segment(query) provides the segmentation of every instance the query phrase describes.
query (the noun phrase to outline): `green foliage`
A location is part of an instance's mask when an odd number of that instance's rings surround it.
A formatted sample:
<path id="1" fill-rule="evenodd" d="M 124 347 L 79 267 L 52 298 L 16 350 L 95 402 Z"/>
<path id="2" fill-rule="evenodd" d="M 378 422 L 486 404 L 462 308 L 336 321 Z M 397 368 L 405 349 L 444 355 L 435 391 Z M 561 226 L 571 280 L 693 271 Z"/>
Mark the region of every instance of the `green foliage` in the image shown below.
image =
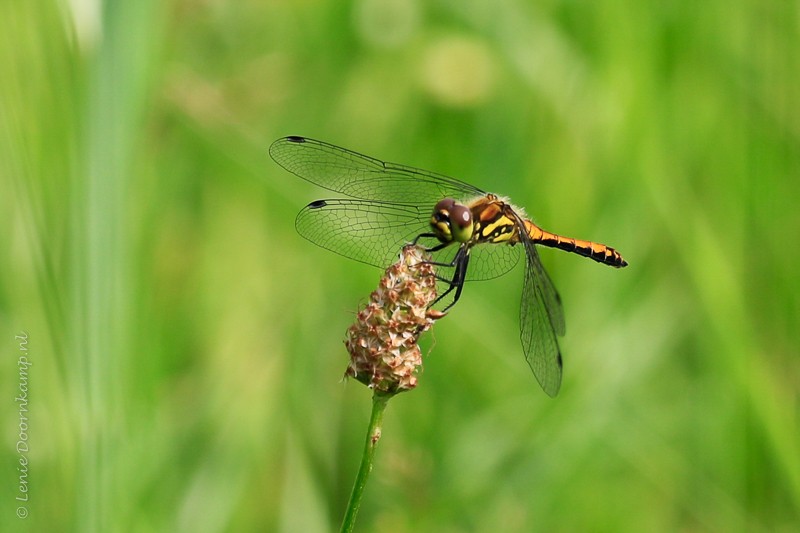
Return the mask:
<path id="1" fill-rule="evenodd" d="M 800 18 L 793 2 L 756 1 L 703 3 L 451 1 L 106 2 L 98 11 L 93 3 L 33 0 L 0 3 L 0 311 L 6 364 L 0 367 L 4 433 L 0 531 L 325 531 L 337 528 L 359 461 L 371 394 L 357 382 L 340 383 L 347 361 L 343 333 L 381 274 L 315 247 L 294 233 L 294 214 L 309 201 L 332 196 L 284 172 L 266 156 L 271 140 L 290 133 L 318 138 L 377 157 L 445 173 L 512 198 L 547 230 L 613 245 L 631 264 L 620 272 L 556 250 L 541 253 L 565 304 L 564 383 L 555 401 L 542 393 L 522 358 L 517 321 L 520 272 L 466 287 L 464 299 L 429 335 L 430 352 L 418 389 L 391 402 L 357 531 L 794 531 L 800 522 L 800 363 L 797 230 L 800 226 Z M 9 407 L 18 390 L 16 333 L 27 331 L 31 345 L 30 517 L 17 519 L 17 411 Z"/>

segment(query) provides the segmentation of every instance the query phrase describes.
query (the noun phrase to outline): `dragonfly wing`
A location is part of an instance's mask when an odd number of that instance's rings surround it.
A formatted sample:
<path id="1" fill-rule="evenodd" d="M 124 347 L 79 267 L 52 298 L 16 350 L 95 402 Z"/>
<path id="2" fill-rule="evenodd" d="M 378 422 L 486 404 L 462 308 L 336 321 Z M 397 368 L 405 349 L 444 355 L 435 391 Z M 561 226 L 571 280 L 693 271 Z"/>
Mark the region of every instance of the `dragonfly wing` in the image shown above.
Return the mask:
<path id="1" fill-rule="evenodd" d="M 435 204 L 444 197 L 451 197 L 463 201 L 487 194 L 479 189 L 456 179 L 424 170 L 383 161 L 323 142 L 303 137 L 292 136 L 279 139 L 270 146 L 269 152 L 271 157 L 286 170 L 318 186 L 359 199 L 417 205 L 430 212 Z"/>
<path id="2" fill-rule="evenodd" d="M 526 235 L 522 237 L 527 257 L 527 265 L 520 309 L 520 335 L 526 359 L 534 374 L 545 392 L 552 397 L 556 396 L 560 388 L 562 376 L 562 359 L 556 336 L 563 336 L 565 331 L 563 310 L 559 296 L 543 266 L 533 243 Z"/>
<path id="3" fill-rule="evenodd" d="M 312 202 L 300 211 L 296 219 L 296 229 L 303 237 L 319 246 L 354 260 L 379 267 L 384 268 L 395 261 L 403 245 L 414 240 L 417 236 L 429 230 L 428 220 L 430 215 L 427 211 L 414 206 L 350 199 L 331 199 Z M 433 246 L 432 239 L 419 242 L 425 246 Z"/>
<path id="4" fill-rule="evenodd" d="M 521 254 L 521 247 L 517 246 L 512 246 L 505 243 L 496 244 L 488 243 L 484 243 L 473 246 L 470 251 L 470 261 L 466 276 L 466 281 L 480 281 L 493 279 L 502 275 L 513 269 L 519 261 Z"/>

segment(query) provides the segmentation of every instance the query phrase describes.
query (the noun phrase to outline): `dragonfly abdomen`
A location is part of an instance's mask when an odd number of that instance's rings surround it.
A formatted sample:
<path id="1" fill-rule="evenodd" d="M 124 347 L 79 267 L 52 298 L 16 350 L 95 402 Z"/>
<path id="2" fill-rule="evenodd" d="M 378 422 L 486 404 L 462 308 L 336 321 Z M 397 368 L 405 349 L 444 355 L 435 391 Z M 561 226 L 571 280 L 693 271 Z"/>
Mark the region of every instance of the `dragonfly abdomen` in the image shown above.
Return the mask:
<path id="1" fill-rule="evenodd" d="M 628 264 L 621 255 L 613 248 L 603 244 L 589 241 L 565 237 L 543 230 L 528 220 L 524 221 L 528 234 L 534 243 L 563 250 L 587 257 L 601 263 L 618 268 L 624 267 Z"/>

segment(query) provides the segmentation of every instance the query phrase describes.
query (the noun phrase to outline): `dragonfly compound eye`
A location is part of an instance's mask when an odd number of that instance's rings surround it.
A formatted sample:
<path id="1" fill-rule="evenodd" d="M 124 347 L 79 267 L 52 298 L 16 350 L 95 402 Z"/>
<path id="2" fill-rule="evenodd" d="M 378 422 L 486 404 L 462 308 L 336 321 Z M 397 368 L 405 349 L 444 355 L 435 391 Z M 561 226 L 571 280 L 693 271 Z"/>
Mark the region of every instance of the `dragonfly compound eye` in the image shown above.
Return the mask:
<path id="1" fill-rule="evenodd" d="M 445 198 L 436 204 L 431 220 L 431 227 L 442 242 L 450 242 L 455 241 L 463 243 L 469 241 L 473 232 L 472 215 L 470 209 L 464 205 L 457 203 L 453 198 Z"/>
<path id="2" fill-rule="evenodd" d="M 439 213 L 449 213 L 450 209 L 456 204 L 455 200 L 451 198 L 444 198 L 437 203 L 434 209 L 434 214 Z"/>
<path id="3" fill-rule="evenodd" d="M 450 208 L 450 223 L 453 239 L 463 243 L 468 241 L 472 236 L 473 230 L 472 215 L 470 209 L 464 205 L 456 203 Z"/>
<path id="4" fill-rule="evenodd" d="M 453 238 L 450 221 L 450 210 L 455 204 L 455 200 L 451 198 L 446 198 L 439 201 L 434 208 L 430 223 L 431 227 L 441 242 L 451 242 Z"/>

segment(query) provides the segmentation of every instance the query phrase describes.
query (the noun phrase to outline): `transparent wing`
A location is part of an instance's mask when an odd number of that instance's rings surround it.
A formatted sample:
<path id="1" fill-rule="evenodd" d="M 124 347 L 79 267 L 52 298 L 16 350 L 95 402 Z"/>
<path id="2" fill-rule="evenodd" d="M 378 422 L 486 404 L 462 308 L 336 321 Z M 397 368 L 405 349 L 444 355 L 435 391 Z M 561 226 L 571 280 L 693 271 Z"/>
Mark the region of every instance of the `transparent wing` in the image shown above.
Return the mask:
<path id="1" fill-rule="evenodd" d="M 520 336 L 526 359 L 536 378 L 545 392 L 552 397 L 556 396 L 560 388 L 562 376 L 562 359 L 556 336 L 563 336 L 565 332 L 564 316 L 560 298 L 540 260 L 534 244 L 524 233 L 522 239 L 526 254 L 527 264 L 520 309 Z"/>
<path id="2" fill-rule="evenodd" d="M 429 215 L 416 206 L 348 199 L 331 199 L 312 202 L 300 211 L 295 222 L 298 233 L 305 238 L 321 247 L 357 261 L 384 268 L 393 263 L 403 245 L 414 240 L 417 236 L 427 231 Z M 420 243 L 427 246 L 431 243 Z"/>
<path id="3" fill-rule="evenodd" d="M 316 140 L 291 135 L 276 141 L 270 146 L 269 152 L 274 161 L 288 171 L 318 186 L 358 199 L 417 205 L 429 212 L 439 200 L 448 197 L 463 201 L 487 194 L 477 188 L 449 177 L 424 170 L 386 162 Z"/>
<path id="4" fill-rule="evenodd" d="M 427 207 L 354 199 L 330 199 L 312 202 L 300 211 L 296 219 L 296 229 L 306 239 L 324 248 L 357 261 L 383 268 L 394 262 L 402 246 L 430 230 L 429 221 L 430 213 Z M 520 248 L 507 245 L 482 244 L 474 247 L 466 280 L 487 280 L 501 275 L 512 269 L 519 260 Z M 455 244 L 433 253 L 433 260 L 438 263 L 451 264 L 459 247 Z M 430 248 L 440 243 L 434 237 L 424 237 L 417 242 L 422 245 Z M 447 277 L 446 269 L 440 269 L 440 275 Z"/>

